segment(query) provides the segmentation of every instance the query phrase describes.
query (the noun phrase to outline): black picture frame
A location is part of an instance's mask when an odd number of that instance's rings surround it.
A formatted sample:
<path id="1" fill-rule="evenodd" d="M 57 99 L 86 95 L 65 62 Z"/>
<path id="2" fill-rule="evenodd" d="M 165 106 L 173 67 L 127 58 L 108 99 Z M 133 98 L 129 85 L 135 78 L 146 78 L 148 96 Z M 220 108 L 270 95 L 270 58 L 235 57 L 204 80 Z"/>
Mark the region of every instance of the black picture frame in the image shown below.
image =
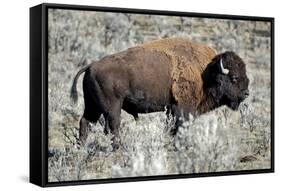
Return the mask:
<path id="1" fill-rule="evenodd" d="M 45 3 L 30 8 L 30 182 L 39 186 L 46 187 L 56 186 L 75 185 L 123 182 L 141 181 L 165 179 L 192 178 L 198 177 L 236 175 L 247 174 L 266 173 L 270 173 L 274 172 L 274 18 L 268 17 L 245 16 L 235 15 L 210 14 L 204 13 L 177 12 L 173 11 L 148 10 L 108 7 L 102 7 L 78 5 L 50 4 L 45 4 Z M 229 19 L 233 20 L 266 21 L 271 23 L 271 107 L 271 169 L 244 170 L 242 171 L 220 172 L 188 174 L 152 176 L 106 179 L 74 181 L 60 182 L 48 182 L 47 174 L 48 162 L 48 93 L 47 89 L 48 85 L 48 29 L 47 25 L 48 21 L 47 13 L 49 8 L 58 9 L 83 10 L 87 10 L 107 12 L 117 12 L 143 14 L 177 16 L 186 16 L 202 18 Z"/>

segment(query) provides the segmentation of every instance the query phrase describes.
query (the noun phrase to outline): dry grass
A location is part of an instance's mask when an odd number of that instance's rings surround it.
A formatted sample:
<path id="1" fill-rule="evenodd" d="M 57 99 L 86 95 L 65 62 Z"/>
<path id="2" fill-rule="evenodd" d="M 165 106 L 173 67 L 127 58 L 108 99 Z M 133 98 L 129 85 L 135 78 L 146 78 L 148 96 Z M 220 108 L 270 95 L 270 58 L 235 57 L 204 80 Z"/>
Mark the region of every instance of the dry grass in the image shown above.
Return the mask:
<path id="1" fill-rule="evenodd" d="M 84 11 L 83 12 L 66 10 L 49 10 L 49 84 L 48 90 L 49 96 L 49 141 L 48 178 L 50 182 L 58 181 L 151 175 L 227 171 L 270 168 L 271 148 L 270 131 L 270 38 L 270 24 L 263 22 L 220 20 L 196 18 L 188 18 L 157 16 L 134 15 L 114 13 L 100 13 Z M 78 106 L 71 105 L 70 94 L 70 87 L 74 76 L 81 66 L 79 64 L 82 59 L 97 60 L 106 55 L 117 52 L 144 42 L 165 37 L 182 37 L 206 43 L 220 51 L 232 50 L 242 57 L 247 65 L 247 70 L 250 81 L 250 95 L 236 112 L 224 107 L 220 108 L 184 123 L 179 132 L 174 138 L 167 134 L 166 129 L 173 126 L 174 121 L 171 117 L 168 125 L 166 125 L 164 112 L 141 115 L 137 123 L 128 113 L 122 112 L 122 119 L 120 131 L 122 143 L 122 149 L 112 153 L 111 140 L 111 135 L 105 136 L 101 124 L 93 125 L 85 146 L 81 148 L 77 145 L 78 127 L 78 122 L 83 110 L 83 105 L 81 81 L 78 82 L 79 98 Z"/>

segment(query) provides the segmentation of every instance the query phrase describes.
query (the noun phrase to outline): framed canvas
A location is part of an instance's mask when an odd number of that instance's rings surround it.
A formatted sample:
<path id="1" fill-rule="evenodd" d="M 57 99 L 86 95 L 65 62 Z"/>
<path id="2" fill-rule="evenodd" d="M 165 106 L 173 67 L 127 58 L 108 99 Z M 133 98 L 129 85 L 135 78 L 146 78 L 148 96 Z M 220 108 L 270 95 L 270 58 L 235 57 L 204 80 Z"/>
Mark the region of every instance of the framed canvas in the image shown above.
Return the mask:
<path id="1" fill-rule="evenodd" d="M 42 186 L 54 186 L 164 179 L 274 172 L 274 18 L 165 11 L 53 4 L 41 4 L 30 9 L 30 182 Z"/>

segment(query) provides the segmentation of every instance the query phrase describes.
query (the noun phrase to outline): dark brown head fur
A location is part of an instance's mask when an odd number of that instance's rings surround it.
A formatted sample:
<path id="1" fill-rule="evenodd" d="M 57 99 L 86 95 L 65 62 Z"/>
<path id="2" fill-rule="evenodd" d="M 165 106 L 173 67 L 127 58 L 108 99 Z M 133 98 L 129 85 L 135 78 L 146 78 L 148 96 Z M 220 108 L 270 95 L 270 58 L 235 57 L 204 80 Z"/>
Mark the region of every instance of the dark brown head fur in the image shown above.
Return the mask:
<path id="1" fill-rule="evenodd" d="M 218 107 L 222 105 L 226 105 L 232 109 L 237 110 L 239 105 L 249 94 L 248 86 L 249 84 L 249 80 L 247 77 L 245 64 L 240 57 L 233 52 L 226 52 L 216 56 L 208 66 L 202 75 L 203 82 L 203 86 L 205 97 L 205 101 L 209 101 L 209 110 Z M 220 63 L 222 61 L 224 69 L 229 70 L 228 74 L 223 73 Z M 202 109 L 206 110 L 207 108 Z"/>

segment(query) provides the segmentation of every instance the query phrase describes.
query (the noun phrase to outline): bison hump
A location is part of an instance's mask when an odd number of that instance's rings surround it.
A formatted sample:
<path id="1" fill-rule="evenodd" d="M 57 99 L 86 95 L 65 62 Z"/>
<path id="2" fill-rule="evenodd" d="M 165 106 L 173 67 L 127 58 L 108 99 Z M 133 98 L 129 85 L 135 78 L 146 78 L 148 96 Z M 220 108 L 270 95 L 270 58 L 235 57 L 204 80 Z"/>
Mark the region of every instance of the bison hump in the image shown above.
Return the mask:
<path id="1" fill-rule="evenodd" d="M 171 77 L 173 82 L 172 85 L 172 93 L 177 103 L 183 107 L 192 107 L 197 108 L 203 96 L 203 83 L 201 75 L 207 66 L 216 55 L 216 51 L 212 48 L 202 43 L 192 42 L 192 41 L 180 38 L 173 38 L 171 39 L 163 39 L 150 42 L 139 46 L 140 47 L 152 51 L 158 51 L 163 52 L 170 57 L 171 61 Z"/>

